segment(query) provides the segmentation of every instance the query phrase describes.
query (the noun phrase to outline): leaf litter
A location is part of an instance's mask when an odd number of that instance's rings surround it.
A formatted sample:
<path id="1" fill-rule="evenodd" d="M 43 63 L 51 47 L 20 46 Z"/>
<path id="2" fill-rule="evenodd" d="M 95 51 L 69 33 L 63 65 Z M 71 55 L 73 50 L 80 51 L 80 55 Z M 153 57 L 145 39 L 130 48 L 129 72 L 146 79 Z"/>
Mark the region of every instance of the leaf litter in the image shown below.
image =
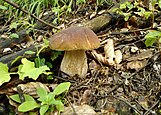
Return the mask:
<path id="1" fill-rule="evenodd" d="M 68 76 L 64 78 L 55 77 L 52 83 L 59 83 L 65 81 L 72 81 L 72 85 L 69 91 L 68 99 L 72 104 L 67 107 L 64 115 L 69 113 L 73 114 L 72 111 L 75 110 L 77 112 L 82 113 L 82 111 L 93 114 L 103 114 L 107 115 L 112 114 L 138 114 L 142 115 L 145 114 L 158 114 L 160 107 L 161 75 L 161 71 L 160 67 L 161 57 L 160 49 L 156 47 L 149 48 L 145 46 L 143 37 L 139 29 L 138 32 L 132 31 L 133 27 L 127 24 L 125 27 L 121 27 L 121 25 L 117 25 L 114 29 L 105 29 L 97 33 L 101 42 L 101 48 L 91 51 L 87 51 L 88 59 L 88 63 L 89 67 L 87 76 L 83 79 L 76 77 L 70 77 Z M 9 94 L 10 95 L 15 93 L 15 88 L 18 84 L 22 87 L 23 91 L 27 91 L 27 93 L 31 95 L 35 95 L 35 87 L 43 86 L 49 91 L 56 86 L 45 85 L 41 83 L 37 82 L 34 83 L 29 80 L 28 84 L 25 86 L 23 82 L 15 80 L 19 82 L 11 82 L 10 84 L 6 84 L 0 87 L 1 95 Z M 67 25 L 69 26 L 73 19 L 69 19 Z M 85 19 L 78 18 L 77 22 L 80 22 Z M 91 15 L 91 18 L 97 17 L 97 15 L 95 16 Z M 73 105 L 74 110 L 71 110 Z M 140 28 L 135 27 L 136 29 Z M 38 40 L 39 42 L 42 40 Z M 142 32 L 145 33 L 145 31 Z M 3 53 L 0 54 L 3 55 Z"/>

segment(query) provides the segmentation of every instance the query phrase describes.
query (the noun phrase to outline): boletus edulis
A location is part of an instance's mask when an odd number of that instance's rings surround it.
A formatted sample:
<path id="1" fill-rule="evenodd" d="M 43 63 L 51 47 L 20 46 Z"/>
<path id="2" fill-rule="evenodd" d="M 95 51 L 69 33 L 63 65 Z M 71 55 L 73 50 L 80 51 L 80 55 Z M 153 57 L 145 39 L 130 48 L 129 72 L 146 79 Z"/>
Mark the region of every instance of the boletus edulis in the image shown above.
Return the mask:
<path id="1" fill-rule="evenodd" d="M 100 46 L 100 42 L 97 36 L 91 29 L 84 27 L 70 27 L 66 29 L 65 29 L 60 32 L 57 33 L 50 38 L 50 45 L 49 45 L 52 50 L 65 51 L 64 57 L 61 63 L 60 68 L 61 71 L 71 76 L 77 75 L 82 78 L 86 76 L 88 68 L 86 53 L 85 51 L 88 50 L 90 50 L 98 48 Z"/>

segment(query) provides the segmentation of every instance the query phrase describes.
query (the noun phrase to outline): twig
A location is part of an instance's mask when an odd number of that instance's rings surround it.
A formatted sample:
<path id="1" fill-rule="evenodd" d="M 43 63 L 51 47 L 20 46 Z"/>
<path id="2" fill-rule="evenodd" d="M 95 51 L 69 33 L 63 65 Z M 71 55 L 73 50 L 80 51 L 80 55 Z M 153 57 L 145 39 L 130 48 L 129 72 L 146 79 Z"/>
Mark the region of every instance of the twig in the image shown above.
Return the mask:
<path id="1" fill-rule="evenodd" d="M 131 108 L 135 110 L 140 114 L 138 115 L 142 115 L 142 114 L 136 107 L 132 105 L 127 101 L 121 98 L 119 98 L 115 96 L 112 96 L 115 98 L 125 103 L 131 107 Z"/>
<path id="2" fill-rule="evenodd" d="M 155 112 L 151 110 L 155 107 L 155 106 L 159 104 L 160 100 L 159 98 L 157 101 L 158 102 L 156 102 L 143 114 L 146 115 L 150 112 L 153 113 L 151 112 Z"/>
<path id="3" fill-rule="evenodd" d="M 75 110 L 75 109 L 72 104 L 67 95 L 66 94 L 66 98 L 69 103 L 69 104 L 71 107 L 73 111 L 73 114 L 71 115 L 78 115 Z"/>
<path id="4" fill-rule="evenodd" d="M 2 0 L 4 1 L 16 8 L 27 14 L 28 14 L 32 17 L 44 24 L 48 26 L 58 30 L 58 28 L 51 24 L 50 24 L 39 18 L 34 15 L 23 9 L 15 3 L 11 2 L 7 0 Z"/>

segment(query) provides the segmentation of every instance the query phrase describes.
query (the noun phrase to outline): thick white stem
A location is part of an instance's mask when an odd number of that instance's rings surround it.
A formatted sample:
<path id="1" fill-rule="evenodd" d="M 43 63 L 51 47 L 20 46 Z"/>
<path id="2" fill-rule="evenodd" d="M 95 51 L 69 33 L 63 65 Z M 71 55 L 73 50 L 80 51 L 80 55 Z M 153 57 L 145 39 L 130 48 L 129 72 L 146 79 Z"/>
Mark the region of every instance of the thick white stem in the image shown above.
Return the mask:
<path id="1" fill-rule="evenodd" d="M 85 77 L 85 76 L 87 73 L 88 66 L 87 63 L 87 59 L 86 54 L 84 50 L 75 50 L 73 51 L 65 51 L 64 57 L 61 63 L 60 70 L 66 73 L 71 76 L 77 75 L 81 77 Z"/>

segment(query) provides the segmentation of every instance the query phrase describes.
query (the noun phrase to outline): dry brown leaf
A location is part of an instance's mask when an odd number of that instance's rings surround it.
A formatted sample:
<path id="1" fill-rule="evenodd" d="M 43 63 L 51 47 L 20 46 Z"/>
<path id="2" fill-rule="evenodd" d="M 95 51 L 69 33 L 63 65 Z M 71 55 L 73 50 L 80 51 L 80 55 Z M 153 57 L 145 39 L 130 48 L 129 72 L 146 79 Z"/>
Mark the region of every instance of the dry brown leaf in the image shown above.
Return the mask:
<path id="1" fill-rule="evenodd" d="M 142 68 L 146 65 L 147 61 L 145 58 L 144 60 L 140 61 L 132 61 L 128 63 L 127 64 L 127 69 L 133 69 L 137 70 Z"/>
<path id="2" fill-rule="evenodd" d="M 82 97 L 80 104 L 82 105 L 87 104 L 91 101 L 90 100 L 92 94 L 91 90 L 85 90 Z"/>
<path id="3" fill-rule="evenodd" d="M 128 61 L 141 60 L 152 57 L 153 51 L 149 49 L 149 50 L 142 51 L 141 53 L 128 58 L 129 59 L 125 59 Z"/>
<path id="4" fill-rule="evenodd" d="M 96 113 L 93 109 L 93 108 L 88 105 L 83 105 L 79 106 L 73 106 L 74 109 L 77 114 L 78 115 L 96 115 Z M 60 115 L 73 115 L 74 113 L 71 107 L 65 107 L 65 111 Z"/>
<path id="5" fill-rule="evenodd" d="M 100 62 L 106 65 L 109 65 L 107 58 L 106 60 L 105 57 L 104 58 L 102 54 L 99 54 L 94 50 L 91 52 L 95 59 L 99 61 L 97 62 Z"/>
<path id="6" fill-rule="evenodd" d="M 114 65 L 114 60 L 113 59 L 115 58 L 114 47 L 113 40 L 112 39 L 108 39 L 107 42 L 107 44 L 105 44 L 104 49 L 105 57 L 107 60 L 109 64 L 110 65 Z"/>
<path id="7" fill-rule="evenodd" d="M 119 64 L 122 60 L 122 55 L 121 50 L 116 50 L 115 53 L 115 59 L 114 60 L 116 64 Z"/>
<path id="8" fill-rule="evenodd" d="M 34 97 L 38 97 L 36 91 L 37 93 L 37 88 L 40 87 L 44 88 L 45 89 L 49 92 L 49 90 L 47 86 L 46 85 L 39 82 L 30 82 L 26 84 L 21 84 L 17 85 L 20 86 L 23 92 L 23 93 L 28 94 Z M 17 88 L 14 88 L 15 91 L 17 91 Z"/>

